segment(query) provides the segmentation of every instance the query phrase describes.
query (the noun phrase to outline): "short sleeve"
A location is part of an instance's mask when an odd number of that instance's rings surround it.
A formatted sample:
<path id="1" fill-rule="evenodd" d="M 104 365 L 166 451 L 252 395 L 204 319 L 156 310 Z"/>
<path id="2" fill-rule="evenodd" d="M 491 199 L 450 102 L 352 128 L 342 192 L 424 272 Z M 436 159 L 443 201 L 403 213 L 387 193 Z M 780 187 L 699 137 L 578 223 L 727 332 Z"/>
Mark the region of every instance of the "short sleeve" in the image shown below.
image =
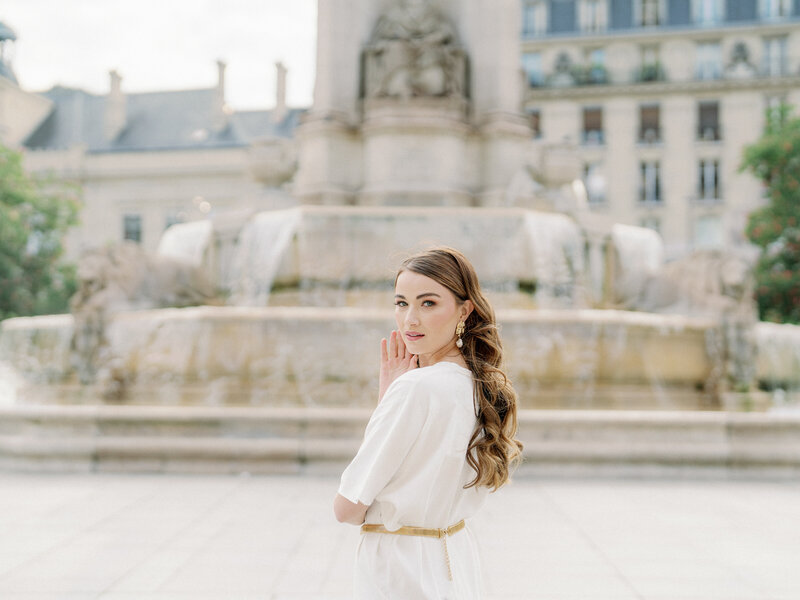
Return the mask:
<path id="1" fill-rule="evenodd" d="M 343 472 L 338 493 L 354 503 L 360 502 L 365 505 L 371 505 L 378 494 L 390 481 L 398 470 L 410 449 L 419 436 L 427 418 L 429 405 L 426 398 L 420 396 L 420 390 L 416 382 L 398 379 L 389 388 L 371 416 L 366 428 L 363 441 L 355 457 Z"/>

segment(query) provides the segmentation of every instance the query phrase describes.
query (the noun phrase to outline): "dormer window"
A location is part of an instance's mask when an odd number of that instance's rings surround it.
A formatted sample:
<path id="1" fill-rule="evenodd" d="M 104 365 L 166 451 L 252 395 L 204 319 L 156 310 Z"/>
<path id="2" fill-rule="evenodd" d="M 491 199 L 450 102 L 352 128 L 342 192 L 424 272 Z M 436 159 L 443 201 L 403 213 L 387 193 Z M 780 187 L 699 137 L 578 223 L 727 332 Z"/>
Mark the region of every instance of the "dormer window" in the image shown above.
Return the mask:
<path id="1" fill-rule="evenodd" d="M 198 128 L 192 132 L 190 137 L 194 141 L 199 143 L 207 140 L 209 136 L 209 131 L 205 128 Z"/>

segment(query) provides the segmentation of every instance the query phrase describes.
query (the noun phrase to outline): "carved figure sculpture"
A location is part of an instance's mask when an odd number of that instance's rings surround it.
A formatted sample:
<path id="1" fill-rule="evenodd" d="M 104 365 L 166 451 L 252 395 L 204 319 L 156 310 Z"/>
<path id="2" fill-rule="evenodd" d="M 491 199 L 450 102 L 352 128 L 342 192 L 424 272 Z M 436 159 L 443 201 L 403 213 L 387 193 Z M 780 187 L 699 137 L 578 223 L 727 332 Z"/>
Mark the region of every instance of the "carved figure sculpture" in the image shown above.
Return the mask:
<path id="1" fill-rule="evenodd" d="M 456 96 L 464 94 L 466 63 L 464 51 L 458 46 L 454 29 L 439 11 L 426 0 L 400 0 L 390 7 L 378 21 L 369 44 L 365 50 L 365 96 L 370 97 L 393 97 L 406 99 L 415 96 Z"/>
<path id="2" fill-rule="evenodd" d="M 215 304 L 215 291 L 203 269 L 171 258 L 149 255 L 136 244 L 128 242 L 124 244 L 89 250 L 81 258 L 78 265 L 78 290 L 71 300 L 71 308 L 74 318 L 74 331 L 71 345 L 75 366 L 82 383 L 93 383 L 101 366 L 106 366 L 109 357 L 105 356 L 107 323 L 114 311 Z"/>
<path id="3" fill-rule="evenodd" d="M 569 55 L 562 51 L 557 57 L 554 66 L 554 71 L 550 78 L 550 85 L 563 87 L 570 86 L 575 84 L 575 79 L 572 72 L 573 68 L 572 61 Z"/>
<path id="4" fill-rule="evenodd" d="M 731 52 L 731 59 L 725 71 L 726 77 L 736 79 L 748 78 L 754 76 L 756 71 L 755 67 L 750 61 L 750 56 L 749 49 L 746 43 L 740 41 L 735 44 Z"/>

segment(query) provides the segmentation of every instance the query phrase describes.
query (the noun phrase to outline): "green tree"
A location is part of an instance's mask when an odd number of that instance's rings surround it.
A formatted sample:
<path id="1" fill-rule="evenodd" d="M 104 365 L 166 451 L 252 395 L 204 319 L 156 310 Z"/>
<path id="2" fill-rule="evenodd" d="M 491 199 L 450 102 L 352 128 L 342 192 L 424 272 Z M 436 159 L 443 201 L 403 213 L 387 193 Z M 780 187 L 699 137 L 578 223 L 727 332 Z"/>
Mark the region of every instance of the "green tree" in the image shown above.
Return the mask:
<path id="1" fill-rule="evenodd" d="M 0 145 L 0 318 L 62 312 L 67 311 L 69 298 L 75 292 L 75 266 L 64 263 L 62 240 L 68 228 L 76 224 L 79 207 L 77 188 L 27 176 L 23 168 L 21 154 Z"/>
<path id="2" fill-rule="evenodd" d="M 767 112 L 766 127 L 762 137 L 755 143 L 745 148 L 740 171 L 748 170 L 764 182 L 768 203 L 750 214 L 746 230 L 747 238 L 763 250 L 755 269 L 756 283 L 756 298 L 761 319 L 777 322 L 800 323 L 800 117 L 793 116 L 791 106 L 784 104 Z"/>

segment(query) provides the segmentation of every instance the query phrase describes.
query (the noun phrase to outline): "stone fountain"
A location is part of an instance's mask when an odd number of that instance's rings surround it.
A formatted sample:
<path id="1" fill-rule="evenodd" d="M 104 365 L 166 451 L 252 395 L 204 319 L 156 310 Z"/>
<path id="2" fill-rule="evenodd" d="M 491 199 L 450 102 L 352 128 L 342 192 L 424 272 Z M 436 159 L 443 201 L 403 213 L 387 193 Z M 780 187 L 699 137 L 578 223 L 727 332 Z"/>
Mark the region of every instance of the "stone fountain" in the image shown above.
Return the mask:
<path id="1" fill-rule="evenodd" d="M 732 426 L 716 417 L 631 417 L 631 410 L 689 410 L 770 410 L 775 388 L 790 399 L 800 384 L 800 328 L 756 322 L 749 256 L 706 251 L 665 265 L 661 238 L 650 230 L 606 222 L 587 210 L 577 154 L 567 145 L 545 146 L 535 142 L 520 109 L 518 2 L 481 0 L 327 1 L 319 4 L 318 72 L 313 106 L 297 134 L 298 169 L 293 182 L 295 208 L 174 225 L 164 233 L 156 257 L 129 246 L 93 252 L 80 266 L 81 289 L 72 314 L 7 320 L 0 331 L 0 397 L 11 425 L 34 430 L 46 418 L 71 420 L 99 435 L 113 431 L 115 448 L 106 464 L 124 465 L 153 445 L 137 426 L 156 433 L 163 452 L 138 463 L 157 470 L 168 464 L 197 465 L 198 455 L 232 456 L 252 470 L 267 456 L 303 462 L 350 455 L 377 390 L 378 342 L 393 327 L 391 287 L 396 266 L 408 252 L 438 243 L 457 247 L 473 260 L 485 290 L 498 311 L 509 371 L 524 409 L 555 409 L 522 413 L 523 427 L 548 421 L 569 440 L 591 420 L 618 419 L 614 435 L 623 442 L 634 422 L 663 442 L 666 431 L 681 431 L 686 440 L 722 439 L 723 448 L 712 461 L 730 462 Z M 97 464 L 98 445 L 87 448 L 73 438 L 58 452 Z M 792 437 L 789 465 L 800 466 L 800 451 Z M 628 452 L 603 448 L 597 453 L 618 461 Z M 24 447 L 25 441 L 4 442 L 0 430 L 0 451 Z M 644 455 L 664 457 L 672 451 L 657 450 L 648 445 Z M 707 460 L 707 445 L 701 445 L 694 459 Z M 594 411 L 614 408 L 621 417 L 609 417 Z M 691 434 L 699 422 L 714 433 Z M 237 440 L 216 453 L 222 438 Z"/>

